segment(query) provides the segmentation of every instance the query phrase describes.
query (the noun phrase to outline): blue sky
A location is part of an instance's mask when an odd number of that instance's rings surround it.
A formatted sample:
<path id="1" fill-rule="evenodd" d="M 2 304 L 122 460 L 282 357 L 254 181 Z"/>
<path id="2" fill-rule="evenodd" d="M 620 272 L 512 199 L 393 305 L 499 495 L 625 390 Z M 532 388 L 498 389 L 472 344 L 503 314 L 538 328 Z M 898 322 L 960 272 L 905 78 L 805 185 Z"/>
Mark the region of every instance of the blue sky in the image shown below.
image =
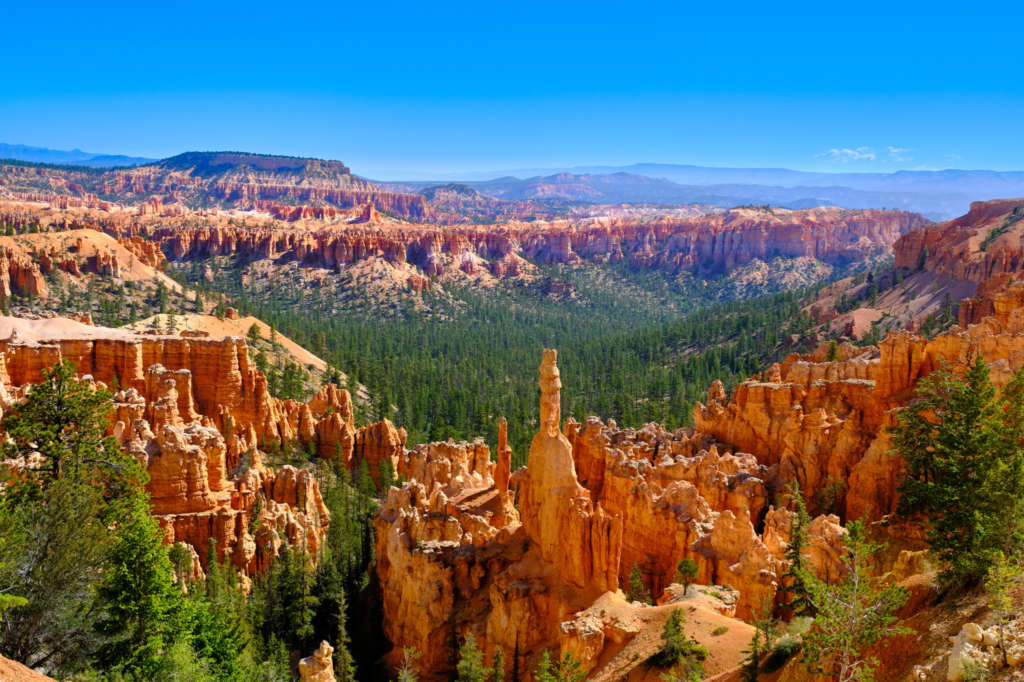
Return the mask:
<path id="1" fill-rule="evenodd" d="M 729 3 L 730 15 L 713 15 L 682 2 L 413 3 L 364 0 L 358 3 L 46 3 L 10 3 L 5 7 L 0 78 L 0 142 L 160 157 L 191 149 L 229 149 L 339 158 L 363 176 L 386 178 L 474 170 L 656 162 L 847 171 L 910 168 L 1024 168 L 1024 55 L 1019 44 L 1022 9 L 966 2 L 976 15 L 948 13 L 940 3 L 841 3 L 859 14 L 824 14 L 818 2 L 777 8 L 774 3 Z"/>

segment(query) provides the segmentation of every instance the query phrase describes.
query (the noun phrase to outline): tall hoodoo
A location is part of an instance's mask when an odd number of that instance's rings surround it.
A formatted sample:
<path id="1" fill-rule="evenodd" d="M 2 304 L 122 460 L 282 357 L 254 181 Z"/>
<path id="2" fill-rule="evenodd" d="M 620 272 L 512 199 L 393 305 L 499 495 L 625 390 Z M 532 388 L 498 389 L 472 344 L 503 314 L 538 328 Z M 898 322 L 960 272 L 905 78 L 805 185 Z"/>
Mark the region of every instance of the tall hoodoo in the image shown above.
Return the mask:
<path id="1" fill-rule="evenodd" d="M 508 488 L 511 475 L 511 459 L 512 451 L 507 442 L 507 421 L 505 417 L 501 417 L 498 424 L 497 466 L 495 470 L 494 478 L 495 486 L 504 504 L 508 502 Z"/>
<path id="2" fill-rule="evenodd" d="M 563 567 L 562 576 L 567 582 L 582 588 L 595 588 L 601 591 L 617 589 L 622 533 L 621 518 L 608 516 L 599 505 L 595 508 L 586 489 L 578 483 L 570 442 L 560 430 L 560 377 L 555 349 L 545 349 L 540 367 L 540 411 L 541 429 L 531 443 L 527 469 L 520 497 L 522 519 L 526 532 L 537 544 L 546 560 Z"/>

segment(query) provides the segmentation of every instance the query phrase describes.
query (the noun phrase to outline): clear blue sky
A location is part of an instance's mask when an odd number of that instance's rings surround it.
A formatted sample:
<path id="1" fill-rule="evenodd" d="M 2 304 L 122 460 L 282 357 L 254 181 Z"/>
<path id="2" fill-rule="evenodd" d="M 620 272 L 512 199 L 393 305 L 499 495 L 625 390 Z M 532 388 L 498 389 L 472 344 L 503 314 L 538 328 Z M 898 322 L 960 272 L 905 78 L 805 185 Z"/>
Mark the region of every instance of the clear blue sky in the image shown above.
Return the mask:
<path id="1" fill-rule="evenodd" d="M 728 16 L 699 13 L 684 2 L 496 2 L 450 3 L 365 0 L 355 3 L 145 3 L 7 3 L 3 11 L 0 79 L 0 142 L 160 157 L 186 150 L 233 149 L 342 159 L 358 173 L 379 178 L 464 170 L 656 162 L 852 171 L 906 168 L 1024 168 L 1024 53 L 1020 46 L 1023 9 L 964 2 L 955 15 L 937 3 L 811 3 L 778 9 L 783 3 L 710 3 L 732 11 Z M 823 14 L 822 6 L 857 8 L 857 15 Z M 988 14 L 965 15 L 963 7 Z"/>

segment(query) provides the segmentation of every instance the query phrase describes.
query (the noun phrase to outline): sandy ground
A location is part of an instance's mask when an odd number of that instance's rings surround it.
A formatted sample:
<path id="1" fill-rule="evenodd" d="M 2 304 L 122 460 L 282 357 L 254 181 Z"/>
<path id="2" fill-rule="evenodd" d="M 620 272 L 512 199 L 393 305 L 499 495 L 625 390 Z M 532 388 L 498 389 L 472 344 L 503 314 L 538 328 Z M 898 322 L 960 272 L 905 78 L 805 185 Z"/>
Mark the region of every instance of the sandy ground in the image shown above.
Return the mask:
<path id="1" fill-rule="evenodd" d="M 660 676 L 667 670 L 645 663 L 662 646 L 661 635 L 666 621 L 673 610 L 682 609 L 685 616 L 684 633 L 707 648 L 709 655 L 704 664 L 707 679 L 728 679 L 742 662 L 746 648 L 754 631 L 753 627 L 739 620 L 724 615 L 717 610 L 718 600 L 713 597 L 714 587 L 693 585 L 685 598 L 658 606 L 634 606 L 620 595 L 604 595 L 596 606 L 618 621 L 637 623 L 642 629 L 623 647 L 609 646 L 588 679 L 598 682 L 616 682 L 623 679 L 632 682 L 660 682 Z"/>
<path id="2" fill-rule="evenodd" d="M 111 328 L 87 325 L 67 318 L 57 317 L 46 319 L 27 319 L 5 316 L 0 316 L 0 339 L 9 340 L 14 334 L 18 340 L 31 343 L 35 342 L 71 339 L 133 339 L 139 336 L 129 328 Z"/>
<path id="3" fill-rule="evenodd" d="M 54 682 L 52 678 L 36 672 L 19 663 L 10 660 L 0 656 L 0 681 L 5 682 Z"/>
<path id="4" fill-rule="evenodd" d="M 270 326 L 253 316 L 247 316 L 236 319 L 219 319 L 215 316 L 199 314 L 174 314 L 178 331 L 203 331 L 208 333 L 211 338 L 222 338 L 230 336 L 247 337 L 251 327 L 255 324 L 259 330 L 262 338 L 269 341 L 271 337 Z M 323 360 L 287 337 L 278 332 L 275 341 L 294 358 L 296 362 L 305 367 L 312 366 L 315 370 L 323 371 L 327 369 L 327 363 Z M 165 329 L 168 315 L 155 315 L 140 321 L 127 328 L 140 331 L 155 328 Z"/>
<path id="5" fill-rule="evenodd" d="M 114 255 L 119 263 L 121 278 L 127 281 L 160 281 L 171 290 L 180 291 L 182 286 L 163 273 L 144 263 L 115 239 L 104 233 L 88 228 L 50 233 L 26 234 L 8 237 L 4 236 L 0 237 L 0 246 L 31 254 L 52 248 L 57 254 L 66 254 L 80 261 L 90 259 L 101 253 Z"/>

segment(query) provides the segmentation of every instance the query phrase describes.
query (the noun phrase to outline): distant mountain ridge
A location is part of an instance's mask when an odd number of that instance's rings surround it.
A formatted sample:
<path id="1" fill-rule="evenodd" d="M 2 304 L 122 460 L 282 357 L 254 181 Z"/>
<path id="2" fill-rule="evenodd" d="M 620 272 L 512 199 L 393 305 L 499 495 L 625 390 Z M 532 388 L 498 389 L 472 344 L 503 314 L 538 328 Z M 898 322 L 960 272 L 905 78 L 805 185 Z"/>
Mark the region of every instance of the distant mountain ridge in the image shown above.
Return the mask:
<path id="1" fill-rule="evenodd" d="M 79 149 L 67 150 L 60 150 L 17 144 L 0 143 L 0 159 L 7 159 L 40 163 L 64 165 L 77 165 L 98 168 L 106 168 L 130 166 L 136 166 L 154 162 L 156 159 L 115 154 L 85 152 Z"/>
<path id="2" fill-rule="evenodd" d="M 874 208 L 895 208 L 921 213 L 937 221 L 961 214 L 979 197 L 995 198 L 1024 195 L 1024 172 L 971 171 L 957 170 L 933 171 L 901 171 L 893 173 L 808 173 L 783 169 L 722 169 L 660 164 L 639 164 L 631 167 L 635 172 L 598 167 L 528 177 L 505 176 L 484 180 L 467 180 L 460 183 L 487 195 L 511 201 L 549 201 L 554 199 L 597 204 L 635 203 L 673 205 L 705 204 L 723 208 L 745 205 L 768 205 L 796 209 L 824 206 L 837 206 L 851 209 Z M 406 191 L 424 191 L 438 182 L 379 183 L 392 188 L 401 187 Z"/>
<path id="3" fill-rule="evenodd" d="M 263 198 L 292 204 L 308 201 L 314 204 L 347 205 L 357 197 L 331 194 L 340 191 L 415 193 L 449 214 L 471 220 L 558 213 L 570 207 L 591 204 L 639 204 L 663 206 L 703 205 L 724 208 L 747 205 L 769 205 L 794 209 L 831 205 L 850 209 L 893 208 L 916 212 L 938 221 L 964 213 L 974 200 L 1024 196 L 1024 171 L 957 170 L 836 173 L 800 171 L 782 168 L 725 168 L 663 163 L 639 163 L 626 166 L 586 166 L 552 169 L 524 169 L 502 173 L 454 173 L 452 178 L 402 182 L 373 182 L 353 174 L 342 161 L 233 151 L 188 152 L 161 160 L 110 154 L 94 154 L 78 150 L 62 151 L 24 145 L 0 144 L 0 157 L 25 162 L 89 167 L 97 169 L 124 168 L 126 173 L 142 179 L 152 193 L 162 194 L 171 187 L 154 187 L 153 180 L 171 174 L 184 174 L 230 191 L 212 199 L 216 202 L 251 204 Z M 410 199 L 402 199 L 398 213 L 423 220 L 429 215 L 426 206 L 404 206 Z M 107 193 L 120 197 L 126 187 L 119 185 Z M 292 188 L 278 192 L 266 188 L 271 185 Z M 391 197 L 380 208 L 391 209 Z M 258 190 L 238 189 L 257 184 Z M 466 193 L 470 188 L 482 196 Z"/>

